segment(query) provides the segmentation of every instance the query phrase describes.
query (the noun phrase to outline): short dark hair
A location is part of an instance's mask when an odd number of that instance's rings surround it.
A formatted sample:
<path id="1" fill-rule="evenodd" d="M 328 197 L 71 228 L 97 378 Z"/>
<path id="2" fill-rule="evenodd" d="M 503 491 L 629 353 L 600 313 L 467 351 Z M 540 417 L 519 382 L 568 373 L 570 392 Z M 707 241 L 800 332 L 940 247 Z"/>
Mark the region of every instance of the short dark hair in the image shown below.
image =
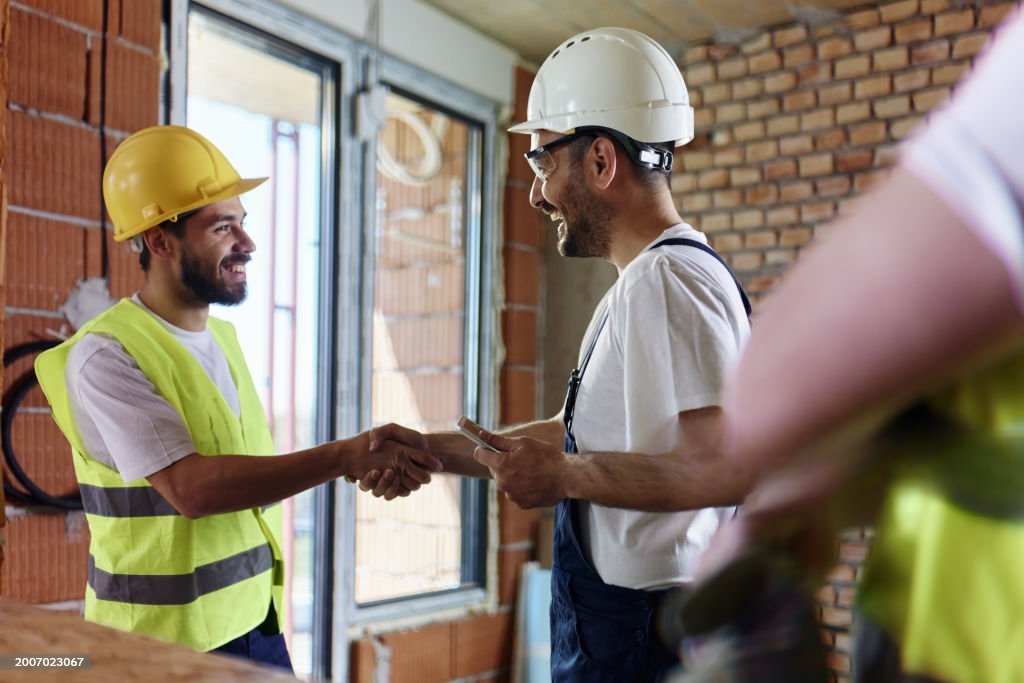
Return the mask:
<path id="1" fill-rule="evenodd" d="M 635 162 L 631 165 L 639 182 L 644 186 L 653 190 L 659 188 L 659 184 L 664 183 L 666 187 L 670 187 L 671 172 L 660 169 L 650 168 Z M 578 167 L 586 151 L 595 137 L 603 137 L 599 131 L 594 131 L 592 135 L 585 135 L 569 143 L 572 163 Z M 663 142 L 661 143 L 643 143 L 648 146 L 664 152 L 672 153 L 675 145 L 671 142 Z M 633 158 L 620 141 L 611 135 L 604 135 L 617 147 L 625 151 L 632 162 Z"/>
<path id="2" fill-rule="evenodd" d="M 164 220 L 155 227 L 161 227 L 169 231 L 176 237 L 180 239 L 184 234 L 185 223 L 187 219 L 193 215 L 198 210 L 194 210 L 179 215 L 171 219 Z M 151 254 L 141 233 L 132 239 L 138 239 L 141 248 L 139 252 L 139 260 L 140 266 L 143 272 L 148 272 L 151 259 Z"/>

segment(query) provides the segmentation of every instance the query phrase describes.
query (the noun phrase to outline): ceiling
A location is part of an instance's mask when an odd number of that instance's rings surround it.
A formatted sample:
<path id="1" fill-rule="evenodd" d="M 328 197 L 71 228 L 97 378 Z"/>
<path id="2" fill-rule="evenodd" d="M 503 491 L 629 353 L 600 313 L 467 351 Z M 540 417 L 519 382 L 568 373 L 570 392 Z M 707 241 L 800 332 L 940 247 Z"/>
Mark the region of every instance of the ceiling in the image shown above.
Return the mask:
<path id="1" fill-rule="evenodd" d="M 582 31 L 603 26 L 620 26 L 644 32 L 659 42 L 676 58 L 681 58 L 686 46 L 713 39 L 719 42 L 738 43 L 758 29 L 799 20 L 808 23 L 827 22 L 836 18 L 835 12 L 868 4 L 863 0 L 422 0 L 428 4 L 514 50 L 527 63 L 537 65 L 562 41 Z"/>

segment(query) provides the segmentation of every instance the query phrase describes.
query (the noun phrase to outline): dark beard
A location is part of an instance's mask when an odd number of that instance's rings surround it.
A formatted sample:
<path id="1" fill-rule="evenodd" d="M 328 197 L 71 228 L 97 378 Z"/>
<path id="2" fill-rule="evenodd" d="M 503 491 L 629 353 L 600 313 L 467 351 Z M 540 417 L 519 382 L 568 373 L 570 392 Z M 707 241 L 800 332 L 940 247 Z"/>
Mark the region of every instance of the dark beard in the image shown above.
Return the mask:
<path id="1" fill-rule="evenodd" d="M 573 169 L 562 200 L 561 214 L 565 225 L 565 235 L 559 240 L 558 249 L 560 254 L 567 257 L 597 257 L 606 258 L 610 255 L 611 231 L 611 211 L 581 182 L 577 167 Z"/>
<path id="2" fill-rule="evenodd" d="M 243 302 L 247 295 L 247 285 L 243 282 L 238 286 L 232 287 L 222 281 L 218 278 L 221 262 L 216 265 L 216 269 L 212 275 L 204 272 L 203 265 L 198 259 L 194 259 L 188 252 L 183 252 L 181 260 L 181 283 L 187 293 L 197 301 L 206 304 L 217 304 L 231 306 L 237 305 Z M 244 257 L 231 259 L 228 263 L 247 262 L 248 258 Z"/>

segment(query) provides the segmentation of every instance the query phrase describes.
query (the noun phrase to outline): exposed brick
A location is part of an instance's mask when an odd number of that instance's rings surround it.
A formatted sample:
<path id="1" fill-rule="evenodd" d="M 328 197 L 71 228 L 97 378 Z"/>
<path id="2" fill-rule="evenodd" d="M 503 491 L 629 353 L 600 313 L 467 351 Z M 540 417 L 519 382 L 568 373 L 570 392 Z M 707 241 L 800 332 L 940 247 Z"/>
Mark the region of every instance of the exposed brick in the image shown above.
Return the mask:
<path id="1" fill-rule="evenodd" d="M 801 116 L 801 131 L 811 131 L 835 125 L 835 110 L 831 108 L 821 109 L 806 113 Z"/>
<path id="2" fill-rule="evenodd" d="M 731 259 L 731 265 L 734 270 L 741 272 L 750 272 L 758 270 L 763 265 L 763 255 L 757 251 L 753 253 L 741 253 L 733 255 Z"/>
<path id="3" fill-rule="evenodd" d="M 904 115 L 910 112 L 910 98 L 906 95 L 898 95 L 878 100 L 873 103 L 873 112 L 876 117 L 883 118 L 892 118 Z"/>
<path id="4" fill-rule="evenodd" d="M 746 148 L 746 161 L 749 163 L 757 163 L 777 157 L 780 149 L 780 143 L 773 139 L 770 139 L 761 141 L 749 143 Z"/>
<path id="5" fill-rule="evenodd" d="M 949 90 L 944 87 L 939 87 L 914 93 L 912 97 L 914 111 L 918 113 L 925 113 L 944 102 L 947 98 L 949 94 Z"/>
<path id="6" fill-rule="evenodd" d="M 866 99 L 872 99 L 881 96 L 891 94 L 892 90 L 892 84 L 891 77 L 887 75 L 883 75 L 858 81 L 855 86 L 854 97 L 859 100 Z"/>
<path id="7" fill-rule="evenodd" d="M 715 108 L 715 122 L 719 124 L 735 122 L 745 118 L 747 109 L 745 105 L 741 103 L 730 102 L 732 103 L 722 104 Z"/>
<path id="8" fill-rule="evenodd" d="M 743 191 L 738 189 L 730 189 L 726 190 L 721 190 L 717 191 L 712 194 L 712 206 L 716 209 L 723 209 L 734 208 L 740 205 L 743 200 Z"/>
<path id="9" fill-rule="evenodd" d="M 746 114 L 749 119 L 763 118 L 774 115 L 779 113 L 780 109 L 780 104 L 777 98 L 763 99 L 751 102 L 746 105 Z"/>
<path id="10" fill-rule="evenodd" d="M 761 52 L 770 48 L 772 43 L 772 34 L 769 32 L 764 32 L 745 41 L 741 46 L 742 52 L 749 55 Z"/>
<path id="11" fill-rule="evenodd" d="M 539 253 L 535 250 L 509 247 L 505 247 L 504 251 L 505 259 L 505 269 L 507 284 L 507 299 L 509 303 L 537 306 L 539 302 L 539 292 L 538 275 L 541 271 L 541 267 Z"/>
<path id="12" fill-rule="evenodd" d="M 936 15 L 935 20 L 935 36 L 942 36 L 966 33 L 974 29 L 975 21 L 974 12 L 973 8 L 968 7 L 959 11 Z"/>
<path id="13" fill-rule="evenodd" d="M 505 363 L 517 365 L 536 365 L 538 358 L 538 319 L 536 311 L 523 309 L 507 309 L 502 315 L 503 337 L 506 341 L 506 352 Z"/>
<path id="14" fill-rule="evenodd" d="M 688 86 L 691 88 L 713 82 L 715 78 L 715 69 L 713 64 L 703 63 L 687 67 L 684 74 L 684 79 Z"/>
<path id="15" fill-rule="evenodd" d="M 767 121 L 767 132 L 769 136 L 775 137 L 799 131 L 799 119 L 798 115 L 793 114 L 771 118 Z"/>
<path id="16" fill-rule="evenodd" d="M 779 246 L 800 246 L 806 244 L 811 241 L 813 234 L 812 229 L 805 227 L 797 227 L 784 230 L 780 233 Z"/>
<path id="17" fill-rule="evenodd" d="M 453 640 L 451 644 L 452 667 L 452 679 L 459 680 L 475 679 L 476 675 L 500 669 L 511 660 L 514 635 L 513 615 L 509 613 L 477 616 L 457 621 L 453 624 Z M 518 582 L 519 571 L 515 571 Z"/>
<path id="18" fill-rule="evenodd" d="M 728 100 L 731 94 L 731 85 L 728 83 L 715 83 L 702 87 L 703 99 L 704 104 L 708 105 Z"/>
<path id="19" fill-rule="evenodd" d="M 799 221 L 799 209 L 795 206 L 783 206 L 769 209 L 766 213 L 766 224 L 770 226 L 776 226 L 792 224 Z"/>
<path id="20" fill-rule="evenodd" d="M 880 143 L 886 140 L 887 134 L 887 127 L 885 122 L 879 121 L 873 121 L 852 127 L 849 136 L 849 143 L 854 146 L 871 145 Z"/>
<path id="21" fill-rule="evenodd" d="M 928 86 L 930 82 L 931 71 L 926 67 L 922 67 L 913 71 L 897 74 L 893 77 L 893 88 L 895 92 L 900 93 L 918 89 Z"/>
<path id="22" fill-rule="evenodd" d="M 872 57 L 874 71 L 893 71 L 906 68 L 909 64 L 909 49 L 905 46 L 900 46 L 878 51 Z"/>
<path id="23" fill-rule="evenodd" d="M 731 43 L 715 43 L 708 45 L 708 59 L 716 62 L 724 60 L 734 56 L 739 52 L 739 48 L 735 45 Z"/>
<path id="24" fill-rule="evenodd" d="M 730 170 L 730 184 L 735 187 L 739 187 L 759 182 L 762 177 L 760 169 L 755 167 L 744 167 Z"/>
<path id="25" fill-rule="evenodd" d="M 854 188 L 856 193 L 863 193 L 875 187 L 886 180 L 889 172 L 885 169 L 870 171 L 857 174 L 854 179 Z"/>
<path id="26" fill-rule="evenodd" d="M 822 63 L 807 65 L 796 70 L 798 86 L 813 85 L 829 82 L 831 78 L 831 63 Z"/>
<path id="27" fill-rule="evenodd" d="M 74 119 L 81 119 L 84 113 L 86 92 L 86 64 L 87 38 L 85 33 L 28 12 L 12 9 L 10 13 L 9 45 L 8 52 L 9 86 L 8 95 L 10 102 L 45 111 L 62 114 Z"/>
<path id="28" fill-rule="evenodd" d="M 698 179 L 698 187 L 701 189 L 713 189 L 726 186 L 728 182 L 728 169 L 711 168 L 700 173 Z"/>
<path id="29" fill-rule="evenodd" d="M 686 150 L 682 155 L 675 157 L 675 161 L 682 160 L 683 168 L 687 171 L 698 171 L 709 168 L 712 164 L 712 154 L 710 150 Z"/>
<path id="30" fill-rule="evenodd" d="M 747 205 L 758 205 L 771 204 L 777 201 L 778 197 L 778 187 L 774 184 L 763 184 L 755 187 L 748 188 L 744 194 L 744 200 Z M 737 221 L 736 227 L 741 227 Z M 763 216 L 760 220 L 763 222 Z"/>
<path id="31" fill-rule="evenodd" d="M 760 95 L 764 89 L 764 81 L 760 78 L 747 78 L 732 83 L 732 98 L 737 100 L 746 99 Z"/>
<path id="32" fill-rule="evenodd" d="M 813 196 L 813 186 L 811 182 L 802 180 L 796 182 L 781 184 L 780 191 L 780 201 L 786 202 L 803 200 Z"/>
<path id="33" fill-rule="evenodd" d="M 697 189 L 697 181 L 696 174 L 687 172 L 675 171 L 671 177 L 671 189 L 673 193 L 691 192 Z"/>
<path id="34" fill-rule="evenodd" d="M 853 50 L 853 44 L 849 39 L 842 37 L 835 37 L 824 40 L 818 44 L 818 59 L 823 60 L 830 60 L 840 58 L 850 54 Z"/>
<path id="35" fill-rule="evenodd" d="M 782 62 L 779 52 L 775 50 L 762 52 L 751 57 L 749 63 L 749 69 L 751 74 L 763 73 L 781 68 Z"/>
<path id="36" fill-rule="evenodd" d="M 779 140 L 778 145 L 778 151 L 783 155 L 790 156 L 794 156 L 807 153 L 813 150 L 813 138 L 808 134 L 802 134 L 800 135 L 788 136 Z"/>
<path id="37" fill-rule="evenodd" d="M 880 5 L 879 10 L 881 17 L 881 21 L 885 23 L 894 23 L 912 16 L 917 13 L 919 5 L 918 0 L 905 0 L 898 2 L 884 3 Z"/>
<path id="38" fill-rule="evenodd" d="M 708 52 L 707 45 L 697 45 L 686 50 L 684 57 L 684 64 L 688 65 L 692 65 L 697 63 L 706 61 L 708 58 Z"/>
<path id="39" fill-rule="evenodd" d="M 984 29 L 994 27 L 1004 19 L 1009 12 L 1013 10 L 1016 4 L 1012 2 L 1005 2 L 1000 4 L 985 6 L 980 9 L 978 20 L 978 28 Z"/>
<path id="40" fill-rule="evenodd" d="M 938 85 L 950 85 L 959 81 L 970 68 L 970 61 L 964 61 L 959 63 L 952 63 L 936 67 L 931 70 L 931 79 L 933 84 Z"/>
<path id="41" fill-rule="evenodd" d="M 866 55 L 859 55 L 835 61 L 834 75 L 835 79 L 854 78 L 868 74 L 871 68 L 871 58 Z"/>
<path id="42" fill-rule="evenodd" d="M 952 57 L 955 59 L 966 57 L 972 57 L 979 53 L 983 47 L 987 44 L 989 38 L 989 34 L 985 33 L 976 34 L 956 37 L 953 41 L 952 52 Z"/>
<path id="43" fill-rule="evenodd" d="M 851 123 L 867 119 L 870 115 L 870 103 L 864 102 L 853 102 L 848 104 L 838 106 L 836 110 L 836 122 L 840 124 Z"/>
<path id="44" fill-rule="evenodd" d="M 734 166 L 742 163 L 744 156 L 744 149 L 742 145 L 735 144 L 716 150 L 713 155 L 713 165 L 718 168 L 729 166 Z"/>
<path id="45" fill-rule="evenodd" d="M 892 28 L 888 25 L 878 26 L 878 27 L 858 32 L 854 34 L 854 45 L 857 51 L 864 52 L 870 51 L 886 47 L 890 45 L 892 41 Z"/>
<path id="46" fill-rule="evenodd" d="M 853 171 L 862 170 L 871 166 L 873 159 L 873 149 L 865 149 L 848 150 L 837 153 L 836 161 L 836 171 L 840 173 L 847 173 Z"/>
<path id="47" fill-rule="evenodd" d="M 537 377 L 535 371 L 522 368 L 506 368 L 501 369 L 500 397 L 501 401 L 501 424 L 517 424 L 537 419 L 537 399 L 536 387 Z"/>
<path id="48" fill-rule="evenodd" d="M 950 0 L 921 0 L 921 14 L 928 15 L 935 15 L 945 11 L 952 7 Z M 961 0 L 957 0 L 958 4 Z"/>
<path id="49" fill-rule="evenodd" d="M 880 12 L 876 9 L 870 9 L 851 13 L 846 16 L 846 25 L 850 30 L 857 31 L 874 27 L 879 25 L 880 21 Z"/>
<path id="50" fill-rule="evenodd" d="M 831 153 L 822 153 L 803 156 L 799 160 L 799 175 L 804 178 L 813 177 L 833 173 L 834 163 L 833 157 Z"/>
<path id="51" fill-rule="evenodd" d="M 801 221 L 804 223 L 812 224 L 829 220 L 835 215 L 835 204 L 830 201 L 825 202 L 819 202 L 803 205 L 801 208 Z M 829 579 L 834 582 L 835 580 L 831 575 Z"/>
<path id="52" fill-rule="evenodd" d="M 748 71 L 748 64 L 746 59 L 742 57 L 734 57 L 718 63 L 717 68 L 718 78 L 723 79 L 732 79 L 746 75 Z"/>
<path id="53" fill-rule="evenodd" d="M 694 88 L 689 89 L 690 103 L 693 108 L 697 109 L 703 105 L 703 95 L 700 89 Z"/>
<path id="54" fill-rule="evenodd" d="M 121 5 L 119 32 L 124 39 L 145 48 L 154 53 L 160 49 L 160 35 L 162 15 L 162 0 L 122 0 Z"/>
<path id="55" fill-rule="evenodd" d="M 776 246 L 778 242 L 778 236 L 773 230 L 763 230 L 749 233 L 745 235 L 744 246 L 748 249 L 768 249 Z"/>
<path id="56" fill-rule="evenodd" d="M 708 233 L 714 233 L 729 230 L 732 226 L 731 213 L 716 213 L 714 214 L 708 214 L 702 217 L 699 229 Z"/>
<path id="57" fill-rule="evenodd" d="M 768 93 L 774 93 L 791 90 L 797 86 L 797 74 L 792 71 L 783 71 L 769 75 L 764 78 L 764 91 Z"/>
<path id="58" fill-rule="evenodd" d="M 107 47 L 107 74 L 106 125 L 124 131 L 135 131 L 158 123 L 159 113 L 160 65 L 156 54 L 138 50 L 116 41 L 109 41 Z"/>
<path id="59" fill-rule="evenodd" d="M 916 66 L 921 64 L 930 63 L 948 60 L 950 56 L 950 42 L 944 39 L 931 42 L 914 47 L 911 51 L 911 63 Z"/>
<path id="60" fill-rule="evenodd" d="M 681 199 L 681 203 L 686 212 L 698 212 L 707 210 L 711 208 L 711 195 L 707 192 L 691 192 Z"/>
<path id="61" fill-rule="evenodd" d="M 841 82 L 837 84 L 823 87 L 818 89 L 818 102 L 822 105 L 831 105 L 840 104 L 848 102 L 852 99 L 852 84 L 849 82 Z"/>
<path id="62" fill-rule="evenodd" d="M 778 180 L 788 178 L 794 178 L 797 174 L 797 162 L 793 159 L 781 159 L 765 164 L 764 174 L 765 180 Z"/>
<path id="63" fill-rule="evenodd" d="M 103 12 L 104 4 L 103 0 L 22 0 L 22 4 L 36 9 L 46 15 L 60 18 L 82 27 L 97 31 L 103 30 Z"/>
<path id="64" fill-rule="evenodd" d="M 823 607 L 821 618 L 823 623 L 828 626 L 845 628 L 849 628 L 852 623 L 852 616 L 849 610 L 845 610 L 828 607 Z M 848 668 L 848 661 L 846 665 Z"/>
<path id="65" fill-rule="evenodd" d="M 813 46 L 805 44 L 788 48 L 783 51 L 783 63 L 786 68 L 791 68 L 810 63 L 815 59 L 815 50 Z"/>
<path id="66" fill-rule="evenodd" d="M 716 235 L 712 240 L 712 247 L 717 251 L 721 253 L 727 253 L 740 250 L 743 246 L 743 238 L 740 234 L 734 233 Z"/>
<path id="67" fill-rule="evenodd" d="M 849 194 L 853 182 L 849 176 L 843 175 L 820 180 L 816 182 L 816 194 L 820 197 L 833 197 Z"/>
<path id="68" fill-rule="evenodd" d="M 817 91 L 809 89 L 792 92 L 784 96 L 783 101 L 783 110 L 787 112 L 806 110 L 816 106 L 817 102 Z"/>
<path id="69" fill-rule="evenodd" d="M 10 183 L 10 203 L 58 214 L 99 220 L 101 213 L 97 181 L 101 173 L 101 164 L 99 138 L 96 132 L 78 126 L 41 118 L 17 111 L 8 111 L 8 154 L 5 166 L 8 170 Z"/>
<path id="70" fill-rule="evenodd" d="M 755 121 L 735 126 L 733 130 L 734 136 L 737 141 L 745 141 L 760 138 L 765 136 L 765 124 L 761 121 Z"/>
<path id="71" fill-rule="evenodd" d="M 695 111 L 694 116 L 694 125 L 696 130 L 701 131 L 708 129 L 713 125 L 714 120 L 713 111 L 708 108 L 702 108 Z"/>
<path id="72" fill-rule="evenodd" d="M 545 228 L 542 215 L 529 204 L 529 189 L 507 185 L 505 191 L 504 214 L 505 218 L 506 240 L 512 243 L 516 243 L 536 249 L 542 249 L 545 241 Z M 672 180 L 673 188 L 678 181 L 677 177 L 686 174 L 677 174 Z M 524 138 L 528 140 L 530 136 L 515 136 Z"/>
<path id="73" fill-rule="evenodd" d="M 835 128 L 816 134 L 814 138 L 814 149 L 819 151 L 835 149 L 845 144 L 847 135 L 845 129 L 841 128 Z"/>
<path id="74" fill-rule="evenodd" d="M 893 122 L 890 128 L 892 135 L 892 139 L 897 140 L 901 140 L 918 128 L 921 124 L 922 116 L 910 116 Z"/>
<path id="75" fill-rule="evenodd" d="M 772 34 L 772 44 L 776 47 L 783 47 L 804 41 L 808 35 L 806 27 L 802 24 L 775 30 Z"/>
<path id="76" fill-rule="evenodd" d="M 894 31 L 894 37 L 896 42 L 901 44 L 914 42 L 918 42 L 930 39 L 933 34 L 933 26 L 931 17 L 912 21 L 896 25 Z"/>
<path id="77" fill-rule="evenodd" d="M 76 279 L 87 276 L 85 228 L 70 224 L 13 212 L 7 218 L 6 242 L 5 303 L 10 306 L 55 311 L 73 287 Z"/>

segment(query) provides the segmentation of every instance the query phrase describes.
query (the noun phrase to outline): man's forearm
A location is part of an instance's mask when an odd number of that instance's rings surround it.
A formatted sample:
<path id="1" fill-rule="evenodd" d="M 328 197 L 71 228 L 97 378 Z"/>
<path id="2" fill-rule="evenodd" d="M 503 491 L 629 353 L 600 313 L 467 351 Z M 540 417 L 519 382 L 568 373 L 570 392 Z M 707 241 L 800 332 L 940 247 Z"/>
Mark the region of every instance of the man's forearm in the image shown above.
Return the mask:
<path id="1" fill-rule="evenodd" d="M 476 461 L 473 456 L 476 445 L 457 432 L 439 432 L 426 435 L 430 452 L 444 463 L 445 473 L 482 478 L 491 478 L 491 473 L 487 468 Z M 496 432 L 504 436 L 528 436 L 555 445 L 561 445 L 563 430 L 560 418 L 554 417 L 544 420 L 535 421 Z"/>

